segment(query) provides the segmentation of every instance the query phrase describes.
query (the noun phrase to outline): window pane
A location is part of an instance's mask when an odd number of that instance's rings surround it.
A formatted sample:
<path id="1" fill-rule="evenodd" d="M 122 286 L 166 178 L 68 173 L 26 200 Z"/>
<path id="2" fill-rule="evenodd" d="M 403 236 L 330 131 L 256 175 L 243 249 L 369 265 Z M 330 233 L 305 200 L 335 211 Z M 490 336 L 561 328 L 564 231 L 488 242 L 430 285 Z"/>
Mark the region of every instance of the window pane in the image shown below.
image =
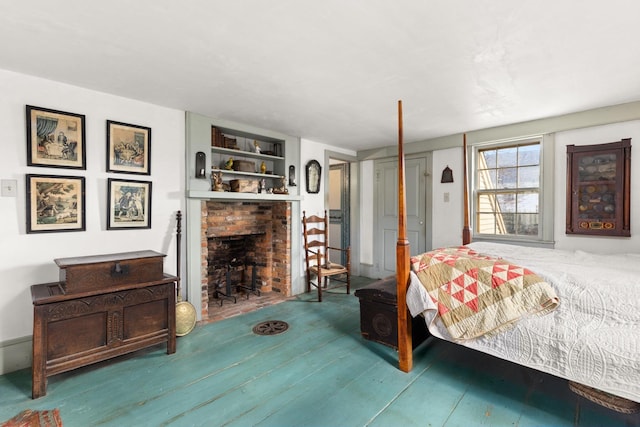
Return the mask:
<path id="1" fill-rule="evenodd" d="M 518 166 L 539 165 L 540 163 L 540 147 L 538 144 L 532 145 L 520 146 L 518 150 Z"/>
<path id="2" fill-rule="evenodd" d="M 483 150 L 479 152 L 479 160 L 478 167 L 479 169 L 488 168 L 496 168 L 496 150 Z"/>
<path id="3" fill-rule="evenodd" d="M 539 187 L 539 178 L 540 170 L 539 166 L 528 166 L 519 168 L 518 179 L 518 188 L 526 188 Z"/>
<path id="4" fill-rule="evenodd" d="M 539 204 L 539 200 L 538 193 L 520 193 L 517 198 L 517 213 L 538 213 Z"/>
<path id="5" fill-rule="evenodd" d="M 516 213 L 516 195 L 513 193 L 506 194 L 497 194 L 498 207 L 497 212 L 500 213 Z"/>
<path id="6" fill-rule="evenodd" d="M 500 168 L 508 167 L 517 166 L 517 147 L 511 147 L 509 148 L 499 149 L 497 155 L 497 167 Z"/>
<path id="7" fill-rule="evenodd" d="M 495 194 L 478 194 L 478 203 L 477 208 L 478 212 L 486 213 L 489 212 L 493 212 L 496 210 L 497 202 L 496 204 Z"/>
<path id="8" fill-rule="evenodd" d="M 538 219 L 539 215 L 535 214 L 522 214 L 518 216 L 518 226 L 517 233 L 520 235 L 534 236 L 538 234 Z"/>
<path id="9" fill-rule="evenodd" d="M 495 214 L 486 214 L 482 213 L 478 215 L 478 233 L 483 234 L 495 234 Z"/>
<path id="10" fill-rule="evenodd" d="M 505 213 L 501 214 L 496 214 L 496 234 L 502 234 L 500 235 L 509 234 L 515 234 L 516 214 L 510 213 Z"/>
<path id="11" fill-rule="evenodd" d="M 508 188 L 517 188 L 517 173 L 518 169 L 514 167 L 512 168 L 505 168 L 497 170 L 497 188 L 501 189 Z"/>
<path id="12" fill-rule="evenodd" d="M 482 190 L 489 189 L 495 189 L 497 180 L 496 179 L 496 169 L 490 169 L 488 170 L 482 170 L 478 172 L 478 189 Z"/>

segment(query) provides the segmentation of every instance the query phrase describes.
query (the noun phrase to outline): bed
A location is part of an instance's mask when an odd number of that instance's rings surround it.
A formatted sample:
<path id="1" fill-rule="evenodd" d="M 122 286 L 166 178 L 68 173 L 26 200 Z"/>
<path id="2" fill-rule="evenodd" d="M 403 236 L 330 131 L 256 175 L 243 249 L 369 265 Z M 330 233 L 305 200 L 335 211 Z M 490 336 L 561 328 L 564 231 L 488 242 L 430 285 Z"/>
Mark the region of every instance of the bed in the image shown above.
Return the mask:
<path id="1" fill-rule="evenodd" d="M 509 361 L 563 378 L 579 388 L 573 390 L 591 398 L 580 391 L 607 392 L 603 395 L 628 399 L 635 409 L 640 401 L 640 299 L 640 254 L 597 255 L 581 251 L 566 251 L 483 242 L 471 243 L 469 225 L 466 180 L 466 137 L 464 143 L 465 161 L 464 182 L 465 214 L 462 246 L 458 249 L 497 260 L 504 260 L 532 271 L 551 287 L 558 297 L 558 303 L 543 313 L 524 314 L 502 330 L 478 337 L 453 336 L 438 314 L 438 305 L 420 281 L 415 257 L 411 257 L 406 231 L 406 199 L 404 185 L 404 156 L 402 138 L 402 105 L 399 101 L 398 182 L 398 239 L 396 247 L 396 271 L 398 312 L 398 348 L 399 368 L 407 373 L 412 369 L 411 316 L 423 316 L 432 335 Z M 400 306 L 406 300 L 406 308 Z"/>

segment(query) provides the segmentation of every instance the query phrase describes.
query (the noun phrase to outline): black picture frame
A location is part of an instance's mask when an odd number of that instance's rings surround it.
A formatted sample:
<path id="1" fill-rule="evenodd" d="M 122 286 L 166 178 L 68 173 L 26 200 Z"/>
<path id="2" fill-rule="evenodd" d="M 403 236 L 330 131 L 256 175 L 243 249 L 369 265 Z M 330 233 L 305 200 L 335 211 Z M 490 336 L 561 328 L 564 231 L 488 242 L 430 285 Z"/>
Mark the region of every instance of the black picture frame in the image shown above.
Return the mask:
<path id="1" fill-rule="evenodd" d="M 151 229 L 152 190 L 152 182 L 148 181 L 138 181 L 112 178 L 108 178 L 108 197 L 107 230 L 135 229 Z"/>
<path id="2" fill-rule="evenodd" d="M 85 177 L 26 174 L 26 233 L 33 233 L 84 231 L 86 225 L 85 200 Z"/>
<path id="3" fill-rule="evenodd" d="M 26 104 L 27 165 L 32 166 L 77 169 L 86 169 L 86 144 L 85 115 L 38 107 Z"/>
<path id="4" fill-rule="evenodd" d="M 143 126 L 107 120 L 107 154 L 106 159 L 107 163 L 106 168 L 107 172 L 115 172 L 132 174 L 147 175 L 151 175 L 151 128 Z"/>
<path id="5" fill-rule="evenodd" d="M 314 194 L 319 193 L 320 189 L 321 181 L 321 167 L 320 163 L 316 160 L 310 160 L 306 165 L 306 189 L 307 193 Z"/>

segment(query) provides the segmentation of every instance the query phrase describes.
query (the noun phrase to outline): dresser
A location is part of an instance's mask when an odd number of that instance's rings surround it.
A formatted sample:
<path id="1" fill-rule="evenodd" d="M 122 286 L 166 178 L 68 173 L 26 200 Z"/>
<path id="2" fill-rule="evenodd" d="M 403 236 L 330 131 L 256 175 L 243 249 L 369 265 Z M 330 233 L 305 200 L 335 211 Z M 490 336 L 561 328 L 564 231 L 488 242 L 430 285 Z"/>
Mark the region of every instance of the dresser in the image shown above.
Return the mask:
<path id="1" fill-rule="evenodd" d="M 176 323 L 175 314 L 177 277 L 163 273 L 163 262 L 165 255 L 154 251 L 138 251 L 113 254 L 54 259 L 59 268 L 60 280 L 56 282 L 33 285 L 31 291 L 34 310 L 32 384 L 32 395 L 34 399 L 46 395 L 47 377 L 162 343 L 167 344 L 167 355 L 176 352 Z"/>

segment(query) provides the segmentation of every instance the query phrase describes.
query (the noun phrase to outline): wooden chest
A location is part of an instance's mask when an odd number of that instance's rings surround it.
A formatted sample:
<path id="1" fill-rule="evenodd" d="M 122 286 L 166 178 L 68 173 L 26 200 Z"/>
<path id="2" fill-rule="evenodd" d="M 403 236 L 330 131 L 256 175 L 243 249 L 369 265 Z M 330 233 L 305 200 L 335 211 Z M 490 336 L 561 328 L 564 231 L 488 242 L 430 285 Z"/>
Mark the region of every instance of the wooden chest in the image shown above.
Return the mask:
<path id="1" fill-rule="evenodd" d="M 242 179 L 235 179 L 230 181 L 230 187 L 232 192 L 251 193 L 258 193 L 258 181 L 254 180 Z"/>
<path id="2" fill-rule="evenodd" d="M 164 274 L 162 270 L 163 254 L 152 251 L 126 253 L 62 259 L 55 260 L 61 269 L 59 276 L 67 281 L 41 284 L 31 286 L 32 301 L 34 307 L 32 385 L 32 397 L 37 398 L 46 394 L 46 377 L 162 343 L 167 343 L 167 354 L 176 352 L 176 285 L 177 277 Z"/>
<path id="3" fill-rule="evenodd" d="M 69 258 L 62 258 L 54 260 L 60 269 L 59 278 L 65 293 L 73 293 L 99 290 L 103 288 L 118 285 L 155 281 L 163 279 L 163 262 L 165 255 L 151 250 Z"/>
<path id="4" fill-rule="evenodd" d="M 359 298 L 360 306 L 360 317 L 361 335 L 366 339 L 398 349 L 397 308 L 397 293 L 395 276 L 390 276 L 355 291 L 355 296 Z M 412 318 L 412 335 L 414 348 L 430 336 L 423 317 Z"/>

